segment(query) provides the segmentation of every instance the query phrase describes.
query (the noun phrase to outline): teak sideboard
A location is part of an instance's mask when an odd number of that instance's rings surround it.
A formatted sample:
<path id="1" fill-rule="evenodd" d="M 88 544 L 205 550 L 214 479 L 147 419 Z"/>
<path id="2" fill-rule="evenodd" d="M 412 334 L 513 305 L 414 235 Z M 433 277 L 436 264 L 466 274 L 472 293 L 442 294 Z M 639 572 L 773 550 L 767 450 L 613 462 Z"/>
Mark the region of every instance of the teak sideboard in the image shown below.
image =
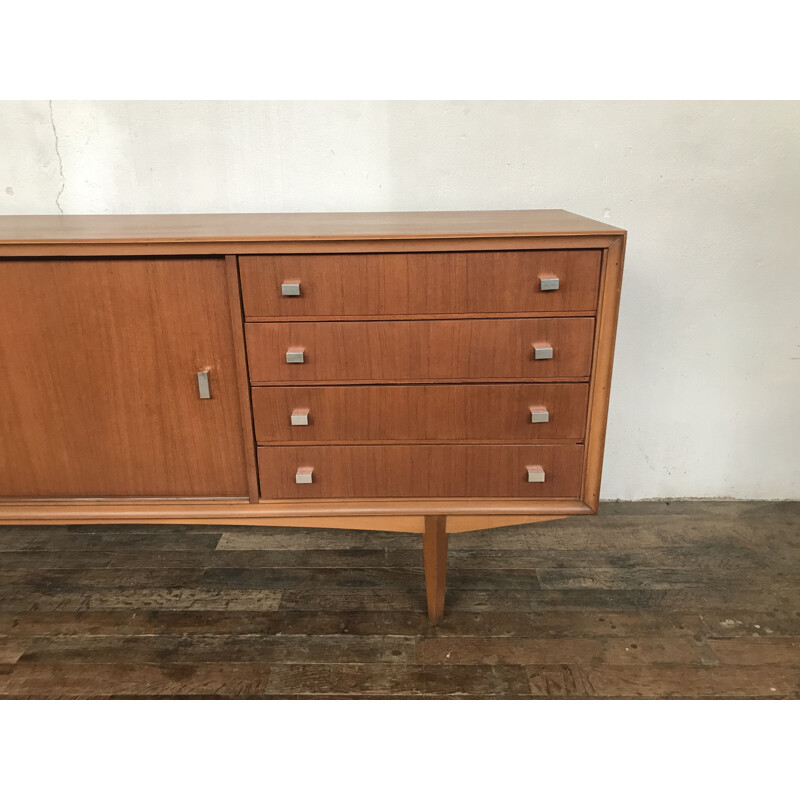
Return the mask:
<path id="1" fill-rule="evenodd" d="M 438 622 L 444 607 L 448 534 L 597 512 L 626 231 L 560 210 L 463 212 L 110 216 L 0 216 L 0 524 L 159 523 L 246 524 L 421 532 L 429 617 Z"/>

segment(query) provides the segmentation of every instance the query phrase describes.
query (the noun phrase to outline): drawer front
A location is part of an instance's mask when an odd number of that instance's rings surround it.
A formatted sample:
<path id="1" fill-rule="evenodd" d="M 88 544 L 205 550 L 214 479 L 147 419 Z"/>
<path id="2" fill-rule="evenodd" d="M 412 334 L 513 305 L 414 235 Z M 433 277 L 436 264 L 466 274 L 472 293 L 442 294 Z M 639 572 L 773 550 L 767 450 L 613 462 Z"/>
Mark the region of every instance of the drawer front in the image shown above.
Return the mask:
<path id="1" fill-rule="evenodd" d="M 583 445 L 356 445 L 352 446 L 275 446 L 258 448 L 258 455 L 261 496 L 265 499 L 317 498 L 440 497 L 576 498 L 580 495 Z M 529 468 L 534 476 L 545 477 L 541 482 L 529 482 Z"/>
<path id="2" fill-rule="evenodd" d="M 569 378 L 585 380 L 590 374 L 594 323 L 593 318 L 545 318 L 530 319 L 342 322 L 246 323 L 246 333 L 251 382 L 259 383 L 343 382 L 473 380 L 497 379 L 501 380 Z"/>
<path id="3" fill-rule="evenodd" d="M 597 306 L 601 257 L 600 250 L 561 250 L 557 251 L 506 251 L 443 253 L 244 256 L 239 259 L 244 308 L 246 317 L 357 316 L 432 314 L 563 312 L 593 312 Z M 542 286 L 540 279 L 551 280 Z"/>
<path id="4" fill-rule="evenodd" d="M 257 387 L 252 390 L 253 410 L 256 438 L 259 443 L 278 442 L 421 441 L 583 439 L 588 399 L 588 383 L 560 384 L 504 384 L 456 385 Z"/>

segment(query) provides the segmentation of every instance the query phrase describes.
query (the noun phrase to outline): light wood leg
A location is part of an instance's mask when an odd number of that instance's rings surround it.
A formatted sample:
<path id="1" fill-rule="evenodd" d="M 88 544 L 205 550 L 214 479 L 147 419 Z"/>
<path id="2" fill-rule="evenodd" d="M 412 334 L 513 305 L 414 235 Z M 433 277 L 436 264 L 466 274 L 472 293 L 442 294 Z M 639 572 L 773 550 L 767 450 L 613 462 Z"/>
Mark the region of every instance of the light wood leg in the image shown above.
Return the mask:
<path id="1" fill-rule="evenodd" d="M 446 530 L 446 516 L 426 516 L 423 537 L 423 548 L 425 579 L 429 620 L 433 624 L 437 624 L 443 615 L 445 598 L 448 538 Z"/>

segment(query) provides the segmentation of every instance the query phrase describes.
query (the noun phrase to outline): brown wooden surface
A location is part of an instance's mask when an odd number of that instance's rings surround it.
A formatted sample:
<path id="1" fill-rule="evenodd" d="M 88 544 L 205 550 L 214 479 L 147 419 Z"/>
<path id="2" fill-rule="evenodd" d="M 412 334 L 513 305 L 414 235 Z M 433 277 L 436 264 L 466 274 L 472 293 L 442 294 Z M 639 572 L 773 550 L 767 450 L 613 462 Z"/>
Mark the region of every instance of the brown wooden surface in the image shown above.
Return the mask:
<path id="1" fill-rule="evenodd" d="M 514 302 L 520 291 L 513 278 L 546 260 L 561 264 L 612 248 L 603 257 L 606 264 L 598 329 L 599 346 L 592 357 L 595 370 L 591 383 L 591 427 L 588 433 L 583 490 L 594 508 L 598 497 L 618 291 L 614 297 L 614 269 L 621 271 L 624 231 L 561 211 L 515 211 L 408 214 L 262 215 L 201 215 L 117 217 L 8 217 L 0 220 L 0 254 L 67 256 L 85 253 L 95 256 L 133 254 L 226 254 L 230 313 L 234 331 L 233 358 L 239 382 L 239 423 L 244 437 L 241 452 L 251 502 L 255 499 L 256 470 L 242 367 L 245 359 L 237 329 L 240 314 L 232 254 L 319 253 L 327 265 L 349 263 L 348 274 L 362 261 L 386 260 L 392 267 L 384 273 L 395 276 L 402 261 L 419 281 L 423 262 L 453 265 L 460 282 L 474 283 L 469 275 L 491 276 L 487 288 L 457 286 L 468 305 L 492 300 L 487 312 L 462 312 L 456 303 L 454 313 L 505 314 L 495 306 Z M 329 515 L 458 513 L 464 515 L 586 513 L 585 503 L 577 500 L 484 500 L 474 496 L 463 500 L 411 498 L 399 502 L 361 498 L 344 502 L 258 503 L 250 512 L 236 504 L 207 505 L 193 502 L 180 507 L 168 501 L 141 503 L 0 503 L 0 519 L 30 522 L 38 518 L 58 522 L 81 519 L 159 519 L 255 522 L 261 513 L 277 517 L 288 512 L 324 519 Z M 562 275 L 562 289 L 546 299 L 574 310 L 576 285 L 583 293 L 589 280 L 572 281 L 568 272 Z M 483 377 L 476 381 L 553 381 L 560 376 L 541 374 L 556 366 L 559 355 L 551 362 L 535 362 L 536 376 Z M 404 302 L 419 302 L 451 302 L 440 283 L 417 294 L 411 287 Z M 482 323 L 503 326 L 537 320 L 464 320 L 479 335 Z M 444 340 L 447 362 L 462 357 L 447 339 L 436 334 L 437 342 Z M 592 319 L 541 319 L 542 324 L 579 323 L 589 328 Z M 477 358 L 492 367 L 498 354 L 489 352 Z M 334 257 L 333 253 L 370 253 L 391 255 Z M 570 314 L 553 306 L 549 311 L 529 310 L 524 313 Z M 387 296 L 402 296 L 402 287 L 394 283 Z M 431 377 L 393 379 L 424 384 Z M 384 357 L 382 335 L 377 337 L 380 361 Z M 353 383 L 384 380 L 343 378 Z M 180 443 L 171 439 L 169 457 Z M 375 295 L 372 289 L 360 289 L 367 298 Z M 187 260 L 170 259 L 167 263 L 178 266 Z M 434 375 L 433 380 L 465 380 Z M 577 380 L 589 379 L 587 366 Z M 402 360 L 395 349 L 389 357 Z"/>
<path id="2" fill-rule="evenodd" d="M 246 318 L 355 317 L 378 315 L 453 314 L 475 313 L 592 312 L 596 309 L 600 269 L 601 250 L 522 251 L 316 255 L 241 256 L 240 263 L 243 299 Z M 282 296 L 281 284 L 288 280 L 300 282 L 300 296 Z M 560 285 L 556 291 L 540 291 L 540 277 L 559 277 Z"/>
<path id="3" fill-rule="evenodd" d="M 255 439 L 244 333 L 244 324 L 237 257 L 233 256 L 226 256 L 226 270 L 229 298 L 230 319 L 232 332 L 243 444 L 243 453 L 247 478 L 249 499 L 251 503 L 258 503 L 259 495 Z"/>
<path id="4" fill-rule="evenodd" d="M 277 527 L 287 527 L 358 530 L 367 531 L 390 531 L 423 533 L 425 516 L 409 516 L 395 515 L 374 516 L 362 515 L 364 516 L 286 517 L 267 518 L 252 521 L 254 525 Z M 507 519 L 504 517 L 496 517 L 493 519 Z"/>
<path id="5" fill-rule="evenodd" d="M 57 243 L 98 242 L 214 242 L 227 241 L 315 239 L 359 239 L 541 235 L 604 234 L 621 232 L 618 228 L 559 209 L 536 210 L 323 213 L 132 215 L 0 215 L 0 243 L 52 242 Z"/>
<path id="6" fill-rule="evenodd" d="M 425 528 L 423 534 L 423 550 L 428 619 L 434 625 L 439 623 L 444 612 L 447 571 L 448 533 L 446 529 L 446 518 L 442 516 L 427 516 L 425 520 Z"/>
<path id="7" fill-rule="evenodd" d="M 486 530 L 494 528 L 551 521 L 566 518 L 562 516 L 545 515 L 535 516 L 531 515 L 507 516 L 465 515 L 452 515 L 446 517 L 446 527 L 447 533 L 469 532 L 476 530 Z"/>
<path id="8" fill-rule="evenodd" d="M 451 381 L 566 379 L 586 379 L 590 373 L 594 320 L 587 318 L 533 319 L 280 323 L 246 323 L 246 333 L 251 383 L 278 384 L 310 382 Z M 533 343 L 549 343 L 554 349 L 553 359 L 533 360 Z M 293 347 L 305 348 L 305 363 L 286 364 L 286 350 Z"/>
<path id="9" fill-rule="evenodd" d="M 296 254 L 431 252 L 518 250 L 548 250 L 605 249 L 620 239 L 621 232 L 600 234 L 567 234 L 504 236 L 475 236 L 431 238 L 367 238 L 333 239 L 315 238 L 301 239 L 191 240 L 149 241 L 144 238 L 125 241 L 103 240 L 55 242 L 31 240 L 19 243 L 0 243 L 0 257 L 57 257 L 184 256 Z"/>
<path id="10" fill-rule="evenodd" d="M 225 262 L 221 259 L 164 260 L 125 259 L 109 261 L 0 261 L 0 375 L 4 375 L 0 411 L 0 495 L 7 497 L 243 496 L 248 493 Z M 196 372 L 210 368 L 212 400 L 199 400 Z"/>
<path id="11" fill-rule="evenodd" d="M 602 279 L 600 304 L 597 317 L 593 358 L 584 467 L 583 499 L 596 511 L 599 503 L 608 411 L 623 269 L 625 238 L 620 238 L 606 253 Z"/>
<path id="12" fill-rule="evenodd" d="M 464 698 L 800 698 L 800 593 L 795 576 L 800 572 L 800 503 L 671 502 L 602 504 L 600 515 L 449 536 L 447 607 L 439 626 L 430 626 L 421 589 L 423 558 L 420 534 L 169 526 L 0 527 L 0 696 L 47 698 L 97 697 Z"/>
<path id="13" fill-rule="evenodd" d="M 548 384 L 500 384 L 458 385 L 354 386 L 256 387 L 251 391 L 256 435 L 258 443 L 349 442 L 496 440 L 501 441 L 580 440 L 584 437 L 589 386 L 580 383 Z M 550 422 L 531 423 L 530 406 L 544 406 L 549 410 Z M 293 409 L 309 409 L 308 426 L 291 426 L 290 419 Z"/>
<path id="14" fill-rule="evenodd" d="M 325 500 L 262 500 L 257 504 L 249 504 L 246 498 L 236 501 L 194 501 L 186 500 L 128 501 L 106 500 L 77 501 L 41 500 L 19 501 L 0 501 L 0 524 L 27 525 L 47 524 L 54 525 L 120 523 L 128 524 L 157 523 L 171 524 L 248 525 L 270 524 L 271 519 L 289 516 L 319 520 L 330 517 L 337 519 L 354 515 L 366 517 L 424 515 L 525 515 L 548 516 L 581 515 L 595 513 L 582 500 L 528 499 L 474 497 L 473 498 L 356 498 Z"/>
<path id="15" fill-rule="evenodd" d="M 353 497 L 470 497 L 577 498 L 580 490 L 583 449 L 582 445 L 459 445 L 307 446 L 258 447 L 259 472 L 262 498 L 293 499 Z M 541 465 L 547 475 L 544 483 L 528 483 L 526 469 L 527 465 Z M 313 484 L 297 484 L 294 476 L 301 467 L 313 467 Z"/>

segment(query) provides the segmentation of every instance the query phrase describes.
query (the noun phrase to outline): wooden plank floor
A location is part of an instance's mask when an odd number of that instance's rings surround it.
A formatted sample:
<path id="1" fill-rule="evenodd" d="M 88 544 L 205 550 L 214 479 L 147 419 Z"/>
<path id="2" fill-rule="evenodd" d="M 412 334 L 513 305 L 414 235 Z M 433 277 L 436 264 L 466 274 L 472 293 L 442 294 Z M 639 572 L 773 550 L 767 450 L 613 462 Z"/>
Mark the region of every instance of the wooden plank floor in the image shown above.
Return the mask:
<path id="1" fill-rule="evenodd" d="M 0 527 L 0 698 L 154 697 L 623 698 L 800 698 L 800 503 L 671 502 L 603 504 L 602 515 L 451 536 L 446 612 L 438 629 L 426 622 L 420 535 L 241 527 L 138 526 Z"/>

